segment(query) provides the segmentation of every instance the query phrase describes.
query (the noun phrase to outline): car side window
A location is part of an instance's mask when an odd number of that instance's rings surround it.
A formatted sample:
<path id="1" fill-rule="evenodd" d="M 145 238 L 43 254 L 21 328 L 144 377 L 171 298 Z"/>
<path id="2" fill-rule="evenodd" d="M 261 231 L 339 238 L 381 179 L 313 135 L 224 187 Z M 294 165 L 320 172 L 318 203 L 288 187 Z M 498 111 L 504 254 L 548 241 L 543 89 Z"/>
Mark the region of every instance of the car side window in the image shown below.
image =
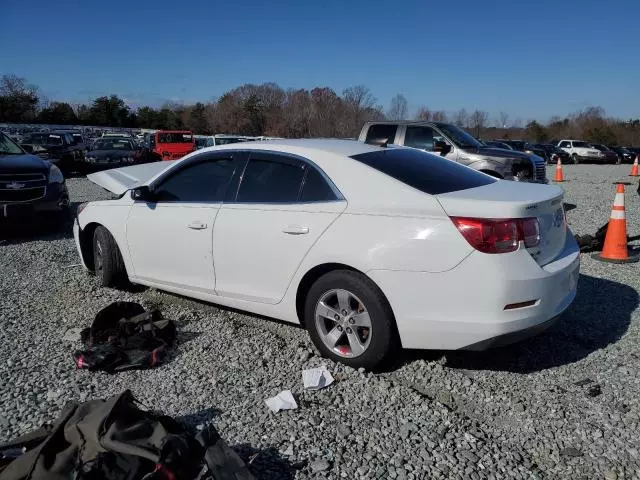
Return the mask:
<path id="1" fill-rule="evenodd" d="M 157 202 L 196 202 L 200 203 L 219 202 L 223 200 L 227 188 L 233 175 L 237 162 L 230 158 L 220 158 L 207 160 L 184 167 L 161 183 L 154 191 Z"/>
<path id="2" fill-rule="evenodd" d="M 565 142 L 561 142 L 560 147 L 561 148 L 568 148 L 570 147 L 570 143 L 566 141 Z"/>
<path id="3" fill-rule="evenodd" d="M 301 162 L 280 161 L 273 159 L 251 158 L 246 166 L 238 192 L 236 201 L 242 203 L 292 203 L 298 201 L 305 171 Z"/>
<path id="4" fill-rule="evenodd" d="M 300 198 L 300 202 L 315 202 L 332 201 L 338 199 L 334 191 L 321 174 L 314 168 L 308 165 Z"/>
<path id="5" fill-rule="evenodd" d="M 385 142 L 390 144 L 394 143 L 397 130 L 397 125 L 391 124 L 374 124 L 369 127 L 367 133 L 365 143 L 372 144 L 379 144 Z"/>
<path id="6" fill-rule="evenodd" d="M 429 151 L 434 151 L 434 135 L 439 135 L 431 127 L 425 126 L 407 126 L 404 145 L 406 146 Z"/>

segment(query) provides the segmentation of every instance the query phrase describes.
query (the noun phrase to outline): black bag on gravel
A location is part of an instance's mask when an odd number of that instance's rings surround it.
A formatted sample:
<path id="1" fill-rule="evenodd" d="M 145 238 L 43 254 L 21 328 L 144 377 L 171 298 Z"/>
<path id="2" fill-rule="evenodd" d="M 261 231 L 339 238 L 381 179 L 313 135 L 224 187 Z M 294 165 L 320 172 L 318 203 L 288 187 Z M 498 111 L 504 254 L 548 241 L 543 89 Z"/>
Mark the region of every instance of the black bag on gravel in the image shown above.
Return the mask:
<path id="1" fill-rule="evenodd" d="M 575 237 L 578 244 L 581 252 L 594 252 L 601 251 L 603 247 L 607 231 L 608 226 L 608 222 L 598 229 L 594 236 L 590 235 L 585 235 L 581 236 L 577 235 Z"/>
<path id="2" fill-rule="evenodd" d="M 121 394 L 104 400 L 92 400 L 81 404 L 69 402 L 54 423 L 0 446 L 0 480 L 109 480 L 113 479 L 142 480 L 248 480 L 255 479 L 243 461 L 210 426 L 193 436 L 180 424 L 170 417 L 139 409 L 131 392 L 127 390 Z"/>
<path id="3" fill-rule="evenodd" d="M 92 370 L 101 370 L 111 373 L 133 369 L 141 369 L 154 367 L 165 360 L 168 348 L 173 344 L 176 334 L 175 324 L 170 320 L 163 320 L 157 310 L 147 311 L 136 302 L 115 302 L 98 312 L 91 326 L 81 331 L 81 338 L 87 349 L 74 352 L 74 357 L 77 367 Z"/>

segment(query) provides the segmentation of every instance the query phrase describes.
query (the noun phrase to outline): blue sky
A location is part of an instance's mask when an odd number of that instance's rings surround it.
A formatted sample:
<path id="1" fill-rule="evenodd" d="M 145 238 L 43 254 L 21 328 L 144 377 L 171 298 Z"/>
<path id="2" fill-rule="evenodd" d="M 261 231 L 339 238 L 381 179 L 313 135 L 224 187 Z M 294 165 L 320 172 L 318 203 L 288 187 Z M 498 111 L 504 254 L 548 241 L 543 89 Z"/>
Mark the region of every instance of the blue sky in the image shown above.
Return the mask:
<path id="1" fill-rule="evenodd" d="M 509 1 L 390 1 L 366 0 L 278 1 L 248 0 L 231 2 L 158 0 L 153 2 L 74 0 L 1 0 L 0 74 L 14 73 L 39 86 L 47 97 L 76 102 L 115 92 L 132 104 L 159 104 L 167 100 L 191 102 L 209 100 L 242 83 L 275 82 L 285 88 L 331 87 L 339 93 L 346 87 L 364 83 L 386 109 L 393 95 L 401 92 L 408 99 L 411 113 L 421 105 L 446 111 L 483 109 L 494 119 L 500 111 L 508 112 L 511 120 L 546 119 L 553 115 L 563 115 L 591 105 L 601 105 L 609 115 L 625 118 L 640 117 L 640 1 L 540 0 L 535 2 Z"/>

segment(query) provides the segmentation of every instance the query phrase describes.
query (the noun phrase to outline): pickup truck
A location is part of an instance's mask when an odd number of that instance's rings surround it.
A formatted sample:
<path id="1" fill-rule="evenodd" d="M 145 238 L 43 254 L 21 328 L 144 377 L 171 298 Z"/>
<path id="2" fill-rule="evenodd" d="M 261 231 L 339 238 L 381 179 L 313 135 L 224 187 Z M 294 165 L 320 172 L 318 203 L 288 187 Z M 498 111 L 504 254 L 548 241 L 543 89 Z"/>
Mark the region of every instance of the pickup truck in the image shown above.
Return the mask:
<path id="1" fill-rule="evenodd" d="M 547 183 L 545 162 L 543 158 L 522 152 L 490 147 L 482 143 L 468 133 L 454 125 L 441 122 L 381 121 L 367 123 L 362 127 L 358 140 L 371 144 L 385 145 L 392 144 L 419 149 L 436 154 L 498 178 L 517 181 L 541 183 Z"/>
<path id="2" fill-rule="evenodd" d="M 607 158 L 604 153 L 593 147 L 588 143 L 583 141 L 567 139 L 558 142 L 557 146 L 569 154 L 573 163 L 578 164 L 586 161 L 590 162 L 605 163 L 607 162 Z"/>

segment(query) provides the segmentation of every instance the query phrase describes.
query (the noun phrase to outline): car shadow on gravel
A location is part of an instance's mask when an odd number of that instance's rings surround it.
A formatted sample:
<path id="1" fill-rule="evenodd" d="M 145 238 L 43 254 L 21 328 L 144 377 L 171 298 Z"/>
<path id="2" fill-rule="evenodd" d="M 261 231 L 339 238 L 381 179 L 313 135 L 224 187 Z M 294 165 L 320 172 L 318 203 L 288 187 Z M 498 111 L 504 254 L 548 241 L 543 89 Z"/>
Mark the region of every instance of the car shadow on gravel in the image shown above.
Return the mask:
<path id="1" fill-rule="evenodd" d="M 0 226 L 0 246 L 14 244 L 18 244 L 35 241 L 53 241 L 74 238 L 70 221 L 66 224 L 61 226 L 56 226 L 41 224 L 25 224 Z"/>
<path id="2" fill-rule="evenodd" d="M 248 444 L 241 444 L 232 446 L 233 450 L 243 459 L 248 466 L 252 474 L 259 480 L 292 480 L 296 477 L 296 472 L 305 468 L 307 463 L 306 461 L 293 463 L 281 456 L 277 448 L 273 447 L 269 447 L 262 449 L 257 449 Z"/>
<path id="3" fill-rule="evenodd" d="M 618 341 L 626 332 L 631 321 L 631 316 L 640 303 L 638 292 L 630 286 L 613 281 L 580 274 L 577 297 L 574 302 L 553 327 L 537 336 L 505 347 L 491 349 L 481 352 L 454 351 L 448 352 L 408 352 L 409 359 L 422 358 L 432 360 L 437 357 L 444 358 L 447 367 L 467 370 L 481 370 L 504 371 L 519 373 L 531 373 L 576 362 L 594 352 Z"/>

